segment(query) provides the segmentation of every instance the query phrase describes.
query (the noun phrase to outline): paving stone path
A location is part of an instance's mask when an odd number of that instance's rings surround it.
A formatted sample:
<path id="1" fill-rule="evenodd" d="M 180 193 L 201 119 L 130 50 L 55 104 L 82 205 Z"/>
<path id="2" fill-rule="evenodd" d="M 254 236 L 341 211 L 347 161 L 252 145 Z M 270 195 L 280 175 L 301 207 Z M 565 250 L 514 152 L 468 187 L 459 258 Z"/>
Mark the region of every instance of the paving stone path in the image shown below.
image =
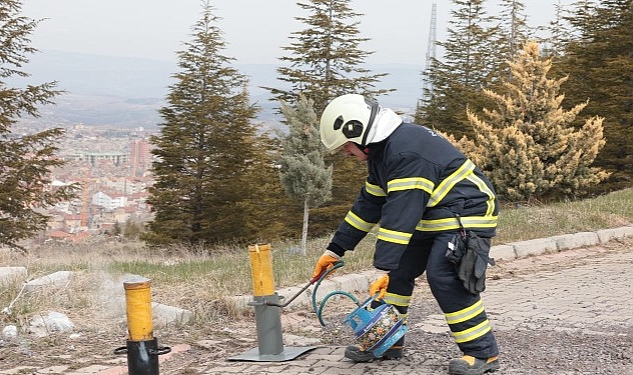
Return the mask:
<path id="1" fill-rule="evenodd" d="M 618 241 L 614 243 L 504 261 L 489 270 L 487 285 L 483 298 L 501 348 L 501 370 L 494 374 L 530 375 L 612 374 L 617 375 L 633 375 L 633 250 L 633 240 Z M 343 358 L 344 349 L 349 342 L 335 337 L 293 360 L 281 362 L 228 361 L 229 357 L 240 353 L 243 347 L 233 349 L 227 345 L 230 341 L 212 338 L 199 345 L 176 344 L 169 355 L 161 356 L 160 373 L 164 375 L 189 374 L 285 374 L 302 375 L 331 374 L 351 375 L 372 374 L 417 374 L 424 375 L 445 374 L 448 359 L 459 354 L 450 339 L 443 318 L 425 283 L 421 281 L 415 296 L 415 305 L 412 309 L 405 357 L 398 361 L 380 361 L 358 365 Z M 127 374 L 125 358 L 120 358 L 110 366 L 52 366 L 36 369 L 27 366 L 0 368 L 0 375 L 29 374 L 121 375 Z M 285 312 L 281 315 L 285 324 L 298 326 L 307 331 L 319 329 L 313 314 Z M 333 305 L 328 308 L 334 315 L 339 313 Z M 250 337 L 250 346 L 256 348 L 257 342 Z"/>

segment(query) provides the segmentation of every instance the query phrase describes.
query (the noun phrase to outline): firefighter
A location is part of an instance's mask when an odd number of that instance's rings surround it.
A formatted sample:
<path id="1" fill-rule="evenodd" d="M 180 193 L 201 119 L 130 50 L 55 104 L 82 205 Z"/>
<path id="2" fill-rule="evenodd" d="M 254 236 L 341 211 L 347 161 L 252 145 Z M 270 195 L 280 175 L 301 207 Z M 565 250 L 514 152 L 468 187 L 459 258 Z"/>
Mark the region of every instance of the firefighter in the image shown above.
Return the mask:
<path id="1" fill-rule="evenodd" d="M 354 248 L 375 225 L 379 223 L 373 265 L 382 275 L 370 285 L 370 295 L 381 294 L 373 304 L 384 303 L 393 304 L 405 320 L 413 292 L 415 279 L 425 272 L 431 291 L 443 312 L 450 331 L 463 356 L 449 361 L 448 372 L 453 375 L 493 372 L 499 368 L 498 347 L 479 292 L 467 290 L 452 263 L 446 259 L 447 247 L 456 234 L 465 229 L 479 236 L 487 256 L 490 248 L 490 238 L 495 235 L 498 211 L 492 185 L 479 169 L 447 140 L 427 127 L 403 122 L 402 118 L 390 109 L 381 107 L 377 102 L 357 94 L 346 94 L 336 98 L 327 105 L 320 120 L 321 141 L 329 151 L 342 150 L 344 154 L 367 162 L 368 176 L 356 200 L 335 233 L 323 255 L 318 259 L 313 276 L 317 276 Z M 373 353 L 353 345 L 346 348 L 345 356 L 355 362 L 367 362 L 374 359 Z M 404 337 L 384 353 L 383 359 L 397 359 L 403 356 Z"/>

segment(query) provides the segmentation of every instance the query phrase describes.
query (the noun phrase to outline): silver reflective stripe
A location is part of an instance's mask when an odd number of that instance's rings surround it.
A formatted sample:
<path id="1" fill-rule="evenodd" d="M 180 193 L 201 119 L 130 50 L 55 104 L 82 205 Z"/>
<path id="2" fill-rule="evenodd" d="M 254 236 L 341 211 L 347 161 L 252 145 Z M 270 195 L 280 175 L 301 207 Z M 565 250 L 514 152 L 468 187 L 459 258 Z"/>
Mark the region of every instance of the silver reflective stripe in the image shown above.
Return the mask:
<path id="1" fill-rule="evenodd" d="M 388 191 L 389 193 L 397 191 L 409 190 L 416 189 L 420 189 L 425 191 L 430 194 L 432 193 L 434 187 L 434 183 L 427 179 L 420 177 L 414 177 L 410 178 L 395 179 L 388 182 Z"/>
<path id="2" fill-rule="evenodd" d="M 481 299 L 474 304 L 466 308 L 456 312 L 450 313 L 445 314 L 445 317 L 448 324 L 455 324 L 466 321 L 478 315 L 485 310 Z"/>
<path id="3" fill-rule="evenodd" d="M 442 199 L 446 196 L 455 185 L 469 175 L 473 173 L 475 166 L 469 159 L 459 168 L 448 177 L 441 182 L 438 186 L 432 193 L 429 201 L 426 207 L 431 207 L 435 206 L 440 203 Z"/>
<path id="4" fill-rule="evenodd" d="M 488 195 L 489 199 L 487 201 L 487 206 L 486 216 L 494 214 L 495 204 L 495 195 L 485 182 L 479 177 L 475 175 L 468 176 L 468 180 L 474 183 L 479 189 L 481 191 Z"/>
<path id="5" fill-rule="evenodd" d="M 368 232 L 372 229 L 375 224 L 376 223 L 370 223 L 363 220 L 352 212 L 350 211 L 349 211 L 346 216 L 344 220 L 352 226 L 357 229 L 361 231 Z"/>
<path id="6" fill-rule="evenodd" d="M 391 305 L 408 307 L 410 303 L 411 297 L 412 296 L 406 296 L 390 293 L 386 293 L 384 300 L 387 304 L 391 304 Z"/>
<path id="7" fill-rule="evenodd" d="M 384 228 L 380 228 L 378 232 L 377 238 L 384 241 L 389 242 L 400 244 L 407 245 L 412 235 L 411 233 L 401 232 L 390 230 Z"/>
<path id="8" fill-rule="evenodd" d="M 482 336 L 491 331 L 491 327 L 490 323 L 488 319 L 479 324 L 463 331 L 457 332 L 452 332 L 452 334 L 456 343 L 462 343 L 471 341 L 476 339 Z"/>
<path id="9" fill-rule="evenodd" d="M 460 228 L 458 221 L 454 218 L 442 218 L 444 219 L 426 220 L 421 220 L 419 224 L 416 226 L 416 230 L 424 232 L 453 230 Z M 468 216 L 466 217 L 460 217 L 462 223 L 465 228 L 495 228 L 497 225 L 498 216 Z"/>
<path id="10" fill-rule="evenodd" d="M 382 197 L 386 196 L 386 194 L 382 189 L 380 186 L 371 184 L 370 183 L 366 181 L 365 186 L 365 190 L 370 194 L 376 196 Z"/>

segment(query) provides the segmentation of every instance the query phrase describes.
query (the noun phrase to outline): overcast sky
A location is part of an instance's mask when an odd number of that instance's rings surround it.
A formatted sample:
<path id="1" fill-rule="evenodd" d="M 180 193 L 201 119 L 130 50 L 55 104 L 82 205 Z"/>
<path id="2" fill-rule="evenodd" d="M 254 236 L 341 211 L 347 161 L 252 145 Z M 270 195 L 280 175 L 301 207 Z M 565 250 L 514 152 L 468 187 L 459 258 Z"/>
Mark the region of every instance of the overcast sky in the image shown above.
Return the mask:
<path id="1" fill-rule="evenodd" d="M 23 0 L 23 14 L 34 19 L 47 19 L 40 23 L 32 37 L 32 46 L 42 51 L 53 50 L 101 55 L 142 57 L 171 61 L 176 61 L 175 52 L 183 49 L 183 42 L 190 41 L 191 26 L 200 19 L 201 4 L 199 0 Z M 364 14 L 359 18 L 362 35 L 372 40 L 361 44 L 360 49 L 376 52 L 366 60 L 371 63 L 402 63 L 424 65 L 429 34 L 432 4 L 437 3 L 437 40 L 443 39 L 450 10 L 451 0 L 356 0 L 351 2 L 355 12 Z M 224 31 L 224 39 L 228 45 L 223 54 L 236 59 L 238 63 L 254 63 L 277 64 L 278 58 L 288 54 L 280 48 L 290 44 L 288 37 L 291 33 L 305 29 L 305 25 L 293 19 L 303 13 L 296 0 L 210 0 L 218 16 L 222 18 L 218 26 Z M 530 26 L 546 26 L 554 17 L 554 0 L 524 0 Z M 487 0 L 491 7 L 489 11 L 493 13 L 496 0 Z M 564 5 L 572 4 L 573 0 L 559 0 Z"/>

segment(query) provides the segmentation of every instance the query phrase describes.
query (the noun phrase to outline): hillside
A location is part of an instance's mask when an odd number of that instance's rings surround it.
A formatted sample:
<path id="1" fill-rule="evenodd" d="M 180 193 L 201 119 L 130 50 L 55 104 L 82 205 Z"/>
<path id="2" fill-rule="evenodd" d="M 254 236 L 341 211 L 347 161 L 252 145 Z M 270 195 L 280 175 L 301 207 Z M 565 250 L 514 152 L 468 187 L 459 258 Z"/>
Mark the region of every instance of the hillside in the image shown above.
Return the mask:
<path id="1" fill-rule="evenodd" d="M 56 99 L 56 106 L 43 107 L 40 121 L 56 124 L 73 124 L 78 123 L 97 126 L 106 125 L 118 127 L 153 127 L 161 121 L 157 111 L 163 104 L 169 85 L 174 82 L 171 76 L 179 70 L 175 62 L 145 59 L 90 55 L 55 51 L 42 51 L 31 58 L 31 62 L 24 68 L 31 76 L 26 82 L 10 80 L 9 85 L 37 84 L 44 82 L 57 81 L 60 89 L 67 92 Z M 403 64 L 367 65 L 374 73 L 389 73 L 382 81 L 381 88 L 393 88 L 397 91 L 381 99 L 383 105 L 409 113 L 413 112 L 422 86 L 420 73 L 421 67 Z M 258 119 L 266 123 L 273 124 L 278 122 L 274 109 L 276 105 L 262 86 L 279 87 L 279 83 L 276 78 L 276 66 L 271 64 L 236 64 L 235 67 L 250 78 L 250 91 L 252 100 L 262 108 Z"/>

